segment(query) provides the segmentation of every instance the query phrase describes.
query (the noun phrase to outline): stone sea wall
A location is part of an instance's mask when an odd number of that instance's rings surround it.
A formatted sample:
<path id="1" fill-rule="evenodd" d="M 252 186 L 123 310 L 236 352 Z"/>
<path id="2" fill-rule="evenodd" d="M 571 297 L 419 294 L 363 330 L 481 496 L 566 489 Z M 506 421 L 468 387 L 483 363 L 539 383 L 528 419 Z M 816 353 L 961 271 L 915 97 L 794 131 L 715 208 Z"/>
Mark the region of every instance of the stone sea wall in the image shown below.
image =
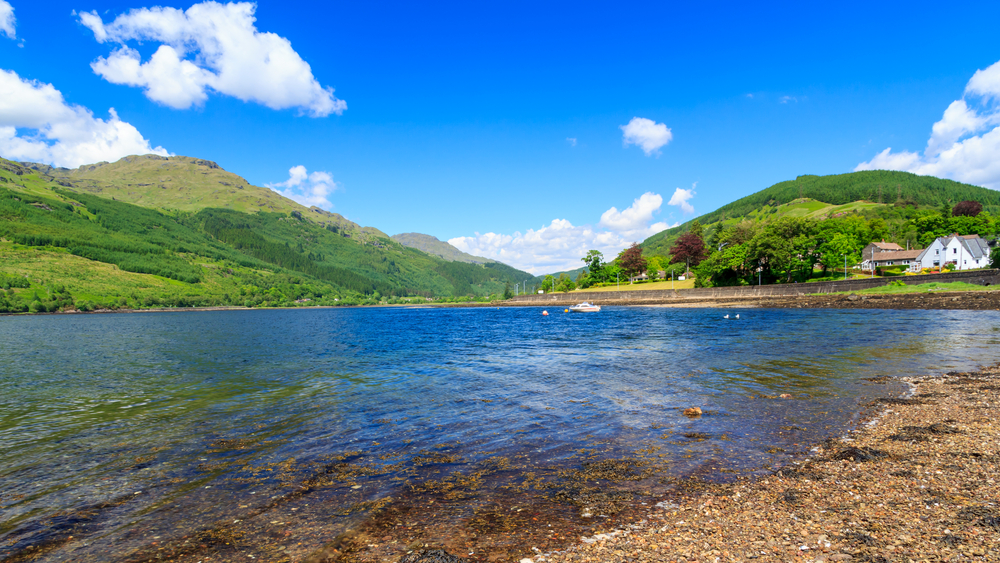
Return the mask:
<path id="1" fill-rule="evenodd" d="M 745 286 L 701 288 L 670 290 L 631 290 L 592 292 L 580 292 L 517 296 L 506 302 L 515 305 L 565 305 L 588 301 L 600 304 L 635 304 L 708 299 L 748 299 L 857 291 L 885 285 L 892 281 L 901 281 L 909 285 L 937 282 L 962 282 L 985 286 L 1000 285 L 1000 269 L 981 270 L 912 276 L 906 276 L 860 279 L 799 284 L 776 284 L 760 286 Z"/>

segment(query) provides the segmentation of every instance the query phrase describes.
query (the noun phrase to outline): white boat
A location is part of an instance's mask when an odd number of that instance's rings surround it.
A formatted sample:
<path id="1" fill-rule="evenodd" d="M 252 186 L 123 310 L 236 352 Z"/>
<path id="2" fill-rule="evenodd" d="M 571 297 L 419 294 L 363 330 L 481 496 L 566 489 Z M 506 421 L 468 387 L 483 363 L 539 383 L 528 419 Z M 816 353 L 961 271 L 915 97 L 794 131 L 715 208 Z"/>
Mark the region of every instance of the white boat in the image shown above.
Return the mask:
<path id="1" fill-rule="evenodd" d="M 599 305 L 594 305 L 588 302 L 584 302 L 579 304 L 569 307 L 569 312 L 598 312 L 602 309 Z"/>

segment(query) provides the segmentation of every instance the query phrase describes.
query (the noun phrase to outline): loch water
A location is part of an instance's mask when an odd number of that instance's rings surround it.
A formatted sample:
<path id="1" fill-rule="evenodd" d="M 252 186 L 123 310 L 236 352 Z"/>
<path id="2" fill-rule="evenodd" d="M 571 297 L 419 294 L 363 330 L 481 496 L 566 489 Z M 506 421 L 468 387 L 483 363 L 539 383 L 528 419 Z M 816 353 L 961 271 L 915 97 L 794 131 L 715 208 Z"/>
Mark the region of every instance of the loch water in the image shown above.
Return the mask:
<path id="1" fill-rule="evenodd" d="M 691 309 L 608 307 L 596 314 L 568 314 L 562 308 L 476 308 L 366 308 L 221 311 L 0 317 L 0 560 L 34 556 L 50 561 L 141 561 L 160 552 L 212 556 L 214 560 L 297 560 L 339 538 L 386 545 L 384 555 L 401 554 L 415 545 L 436 545 L 475 559 L 499 551 L 512 558 L 529 545 L 551 550 L 574 541 L 641 505 L 667 499 L 677 479 L 724 480 L 767 473 L 807 456 L 814 445 L 852 429 L 873 399 L 908 393 L 898 376 L 964 371 L 1000 361 L 1000 314 L 990 311 Z M 686 418 L 682 410 L 700 406 L 702 417 Z M 739 312 L 740 321 L 721 318 Z"/>

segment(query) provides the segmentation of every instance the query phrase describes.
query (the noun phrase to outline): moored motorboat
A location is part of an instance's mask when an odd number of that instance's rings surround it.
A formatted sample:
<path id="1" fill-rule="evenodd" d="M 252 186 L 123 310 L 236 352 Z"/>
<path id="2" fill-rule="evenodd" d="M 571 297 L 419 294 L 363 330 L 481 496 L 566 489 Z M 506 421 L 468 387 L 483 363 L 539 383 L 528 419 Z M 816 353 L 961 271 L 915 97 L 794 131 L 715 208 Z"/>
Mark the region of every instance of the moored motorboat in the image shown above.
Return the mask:
<path id="1" fill-rule="evenodd" d="M 588 302 L 585 302 L 569 307 L 569 312 L 598 312 L 602 309 L 600 306 L 592 304 Z"/>

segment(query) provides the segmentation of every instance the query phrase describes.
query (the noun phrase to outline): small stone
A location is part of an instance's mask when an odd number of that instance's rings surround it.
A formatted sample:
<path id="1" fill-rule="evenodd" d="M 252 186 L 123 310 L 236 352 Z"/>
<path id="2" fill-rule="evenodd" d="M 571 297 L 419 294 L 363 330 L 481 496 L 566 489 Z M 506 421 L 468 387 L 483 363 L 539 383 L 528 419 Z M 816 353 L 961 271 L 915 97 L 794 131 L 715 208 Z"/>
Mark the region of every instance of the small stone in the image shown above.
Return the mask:
<path id="1" fill-rule="evenodd" d="M 778 396 L 781 398 L 787 399 L 788 398 L 792 398 L 792 395 L 785 393 L 781 394 Z"/>
<path id="2" fill-rule="evenodd" d="M 698 417 L 702 415 L 702 410 L 698 407 L 691 407 L 684 410 L 683 413 L 685 416 L 695 418 L 693 417 Z"/>

